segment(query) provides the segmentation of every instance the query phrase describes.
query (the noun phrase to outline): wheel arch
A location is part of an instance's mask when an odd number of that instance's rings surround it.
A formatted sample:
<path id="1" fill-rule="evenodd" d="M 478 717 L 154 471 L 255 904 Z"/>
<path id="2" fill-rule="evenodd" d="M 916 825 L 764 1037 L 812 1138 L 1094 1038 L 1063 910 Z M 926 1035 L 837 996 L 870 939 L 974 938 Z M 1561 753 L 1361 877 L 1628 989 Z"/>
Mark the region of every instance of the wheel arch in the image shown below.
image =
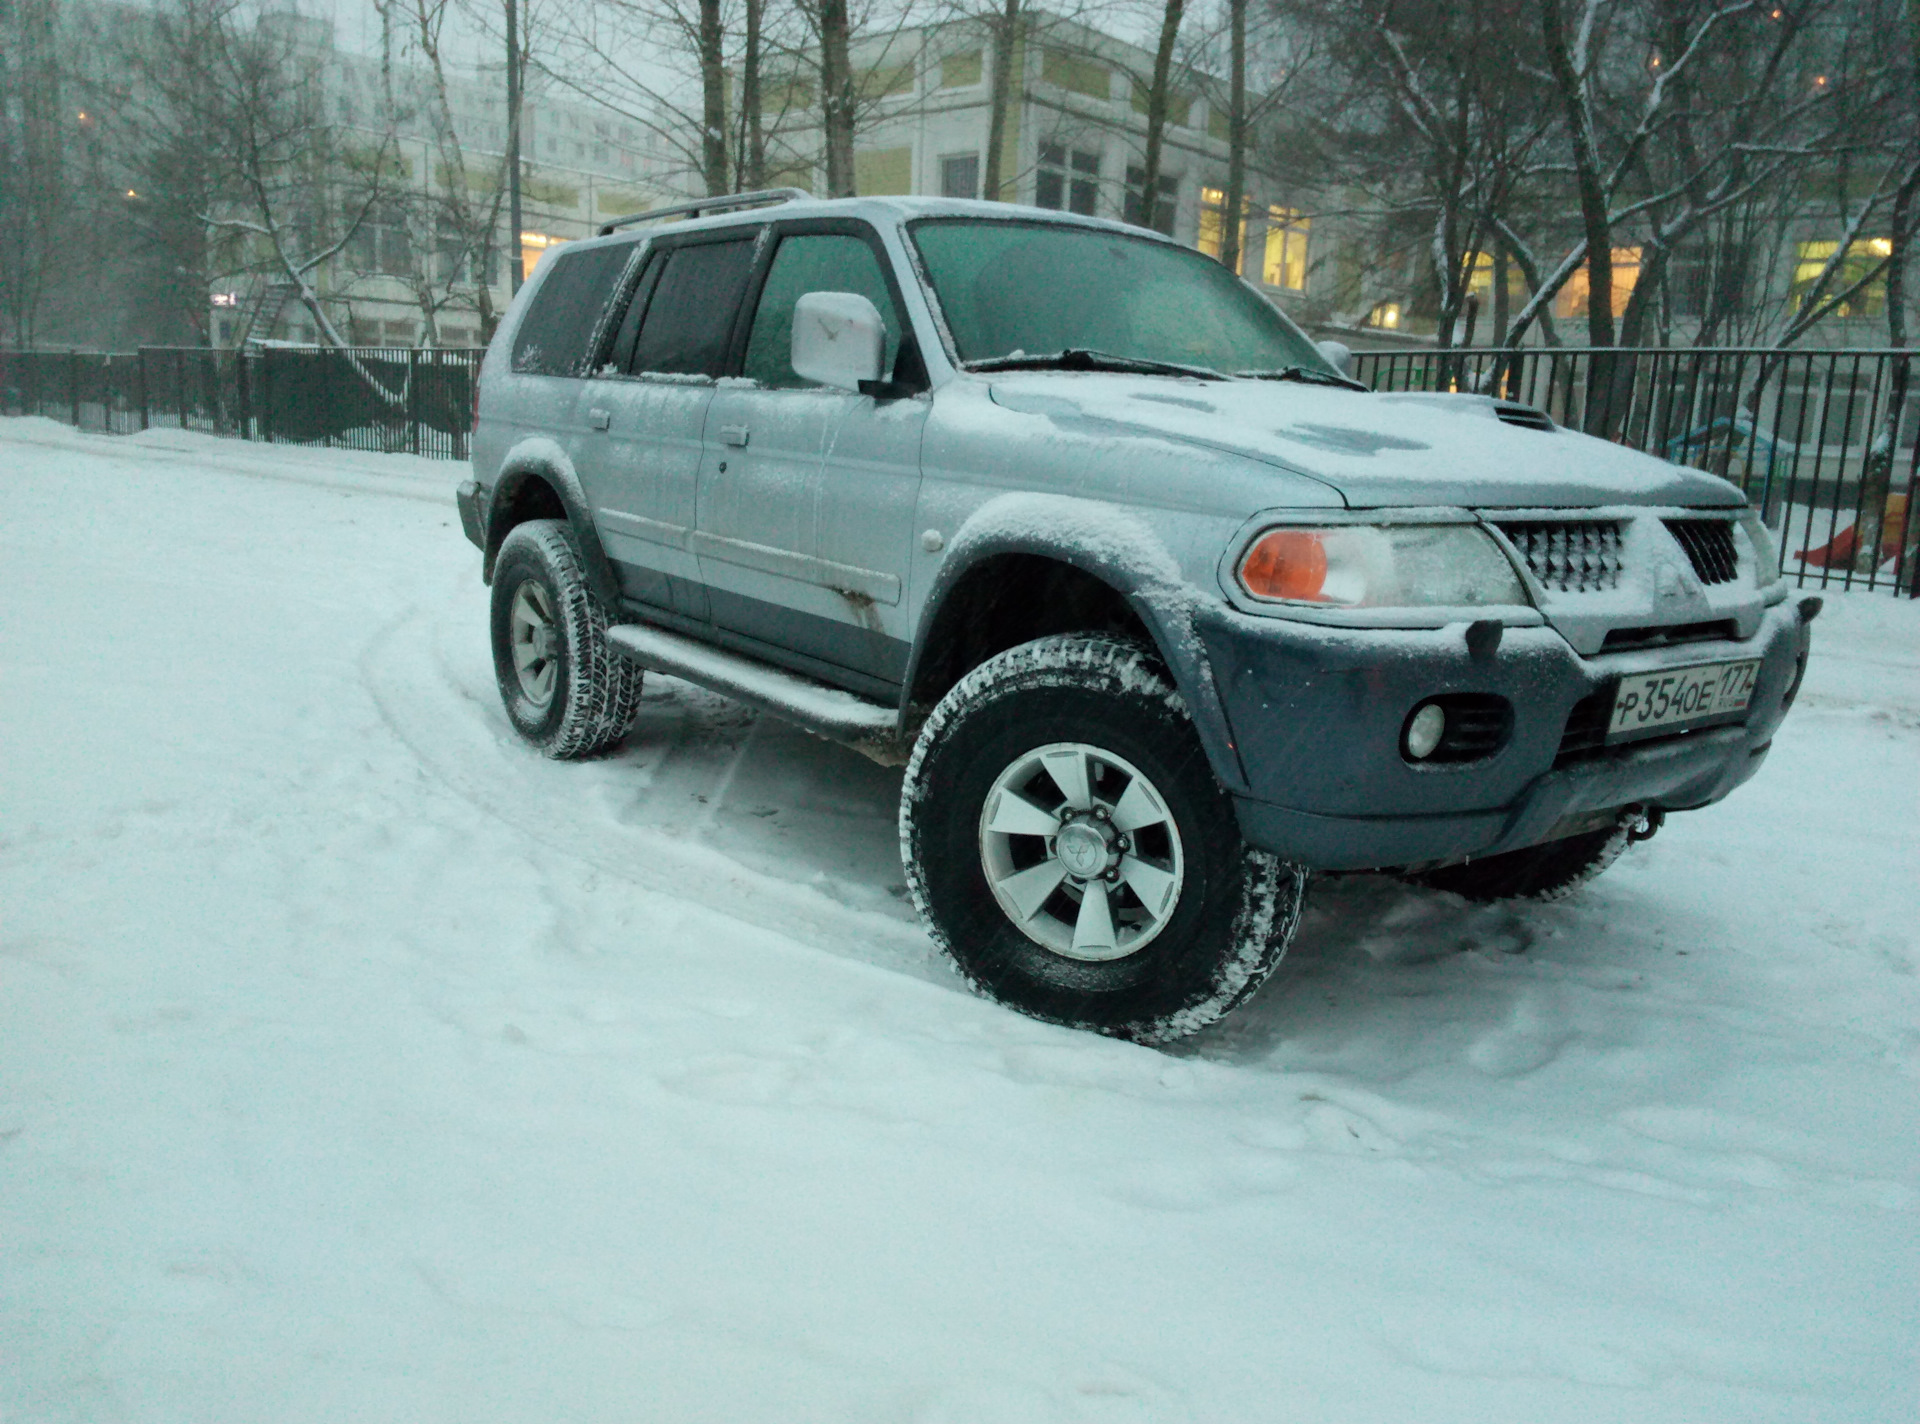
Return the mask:
<path id="1" fill-rule="evenodd" d="M 1246 780 L 1203 646 L 1191 627 L 1192 612 L 1200 595 L 1182 576 L 1166 546 L 1139 517 L 1096 502 L 1061 496 L 1013 495 L 986 504 L 956 535 L 923 604 L 905 684 L 905 708 L 909 714 L 926 712 L 970 669 L 1013 646 L 1050 634 L 1111 631 L 1148 642 L 1165 662 L 1192 715 L 1198 736 L 1219 781 L 1230 790 L 1245 791 Z"/>
<path id="2" fill-rule="evenodd" d="M 570 526 L 587 580 L 596 597 L 611 611 L 619 608 L 620 585 L 601 543 L 580 480 L 565 452 L 551 440 L 536 438 L 521 442 L 510 451 L 493 486 L 486 517 L 486 542 L 483 549 L 483 582 L 491 582 L 500 547 L 511 529 L 531 519 L 560 518 Z"/>

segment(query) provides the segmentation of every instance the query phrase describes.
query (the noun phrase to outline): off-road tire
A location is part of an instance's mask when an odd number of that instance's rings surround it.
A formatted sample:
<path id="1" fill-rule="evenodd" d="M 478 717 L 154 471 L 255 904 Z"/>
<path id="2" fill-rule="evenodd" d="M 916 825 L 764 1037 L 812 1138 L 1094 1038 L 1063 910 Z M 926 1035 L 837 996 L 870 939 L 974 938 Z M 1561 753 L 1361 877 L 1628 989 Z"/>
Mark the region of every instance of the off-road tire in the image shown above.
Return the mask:
<path id="1" fill-rule="evenodd" d="M 1424 872 L 1408 877 L 1413 882 L 1458 894 L 1469 900 L 1486 903 L 1509 899 L 1552 901 L 1567 898 L 1611 866 L 1630 843 L 1630 827 L 1622 825 Z"/>
<path id="2" fill-rule="evenodd" d="M 977 990 L 1000 1003 L 1042 1020 L 1150 1044 L 1185 1037 L 1218 1020 L 1258 989 L 1279 963 L 1299 923 L 1308 873 L 1242 841 L 1230 800 L 1214 777 L 1185 704 L 1159 657 L 1141 643 L 1106 635 L 1059 635 L 1030 642 L 996 656 L 968 673 L 939 703 L 920 731 L 905 774 L 900 815 L 902 852 L 909 889 L 929 933 Z M 1142 947 L 1117 958 L 1091 962 L 1051 951 L 1023 932 L 995 897 L 982 859 L 983 807 L 997 777 L 1024 755 L 1056 743 L 1084 743 L 1123 758 L 1148 779 L 1170 813 L 1184 852 L 1184 876 L 1161 929 Z"/>
<path id="3" fill-rule="evenodd" d="M 641 700 L 642 671 L 615 653 L 607 641 L 608 614 L 587 583 L 569 526 L 559 520 L 532 520 L 514 527 L 503 541 L 495 565 L 491 596 L 491 641 L 498 684 L 507 715 L 517 733 L 554 759 L 574 759 L 592 756 L 619 742 L 633 723 Z M 514 658 L 513 610 L 516 597 L 530 583 L 529 597 L 544 597 L 555 631 L 551 691 L 544 704 L 528 693 Z"/>

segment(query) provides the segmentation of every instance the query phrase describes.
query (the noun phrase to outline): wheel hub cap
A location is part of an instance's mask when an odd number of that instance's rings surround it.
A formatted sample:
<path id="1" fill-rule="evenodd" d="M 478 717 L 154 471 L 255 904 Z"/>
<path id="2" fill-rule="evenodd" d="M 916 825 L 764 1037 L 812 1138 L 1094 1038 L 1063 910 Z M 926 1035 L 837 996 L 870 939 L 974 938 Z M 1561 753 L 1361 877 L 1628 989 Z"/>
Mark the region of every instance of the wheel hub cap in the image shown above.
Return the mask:
<path id="1" fill-rule="evenodd" d="M 1064 827 L 1056 839 L 1056 853 L 1069 874 L 1084 880 L 1103 873 L 1108 867 L 1109 842 L 1094 825 L 1084 822 L 1075 822 Z"/>
<path id="2" fill-rule="evenodd" d="M 1178 830 L 1164 798 L 1141 771 L 1119 756 L 1089 743 L 1054 743 L 1022 754 L 995 779 L 983 805 L 979 833 L 982 870 L 999 906 L 1025 935 L 1051 951 L 1082 962 L 1121 959 L 1142 949 L 1164 929 L 1179 902 L 1185 863 Z"/>
<path id="3" fill-rule="evenodd" d="M 513 662 L 522 695 L 536 708 L 545 708 L 552 701 L 557 674 L 556 654 L 558 643 L 554 606 L 544 587 L 529 578 L 516 590 L 510 607 L 509 624 Z"/>

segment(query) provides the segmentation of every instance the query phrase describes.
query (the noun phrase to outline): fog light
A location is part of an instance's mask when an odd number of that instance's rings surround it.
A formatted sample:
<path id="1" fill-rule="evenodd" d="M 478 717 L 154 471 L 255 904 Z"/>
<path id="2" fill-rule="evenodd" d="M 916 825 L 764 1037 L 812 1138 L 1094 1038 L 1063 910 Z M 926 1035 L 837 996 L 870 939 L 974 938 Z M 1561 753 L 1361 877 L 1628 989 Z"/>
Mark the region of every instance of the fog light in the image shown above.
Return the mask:
<path id="1" fill-rule="evenodd" d="M 1407 759 L 1416 761 L 1423 760 L 1431 755 L 1439 745 L 1446 730 L 1446 713 L 1438 703 L 1427 703 L 1417 709 L 1410 718 L 1403 734 L 1403 752 Z"/>

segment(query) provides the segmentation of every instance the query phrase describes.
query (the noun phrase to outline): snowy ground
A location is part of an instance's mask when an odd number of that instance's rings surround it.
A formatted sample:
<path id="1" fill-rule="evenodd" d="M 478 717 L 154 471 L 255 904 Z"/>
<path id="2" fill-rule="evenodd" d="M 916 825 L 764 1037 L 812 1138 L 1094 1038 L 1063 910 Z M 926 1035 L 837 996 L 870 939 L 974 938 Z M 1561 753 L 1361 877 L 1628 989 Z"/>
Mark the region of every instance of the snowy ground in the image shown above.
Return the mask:
<path id="1" fill-rule="evenodd" d="M 1487 910 L 1369 878 L 1324 883 L 1283 973 L 1232 1023 L 1171 1055 L 1036 1025 L 970 997 L 932 955 L 904 903 L 891 819 L 898 774 L 660 678 L 628 751 L 593 765 L 546 764 L 512 739 L 492 687 L 476 558 L 453 517 L 451 464 L 239 445 L 171 431 L 117 441 L 19 419 L 0 430 L 0 1420 L 24 1421 L 802 1421 L 1509 1422 L 1887 1421 L 1920 1418 L 1920 605 L 1830 596 L 1808 688 L 1759 779 L 1720 807 L 1677 819 L 1571 905 Z"/>

